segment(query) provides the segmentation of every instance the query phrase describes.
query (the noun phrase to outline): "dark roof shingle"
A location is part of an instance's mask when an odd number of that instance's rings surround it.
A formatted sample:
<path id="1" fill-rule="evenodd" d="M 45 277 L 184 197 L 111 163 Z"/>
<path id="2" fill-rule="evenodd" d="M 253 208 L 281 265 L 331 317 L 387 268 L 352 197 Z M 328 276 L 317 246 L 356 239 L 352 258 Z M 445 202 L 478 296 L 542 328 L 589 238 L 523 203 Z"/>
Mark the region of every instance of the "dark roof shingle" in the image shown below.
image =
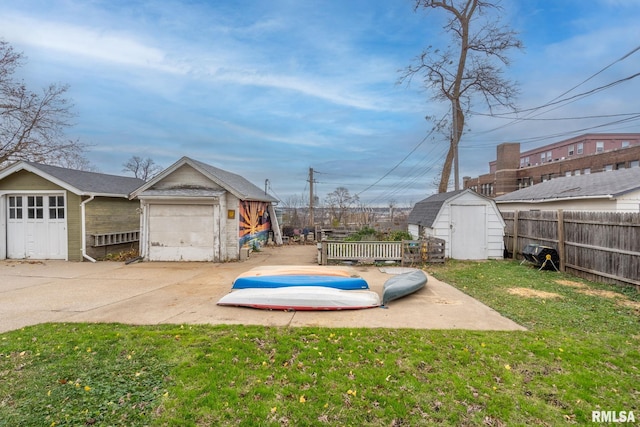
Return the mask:
<path id="1" fill-rule="evenodd" d="M 640 189 L 640 167 L 606 172 L 600 172 L 591 174 L 556 178 L 497 197 L 495 202 L 536 201 L 574 198 L 578 199 L 582 198 L 605 197 L 611 196 L 616 197 L 631 191 Z"/>
<path id="2" fill-rule="evenodd" d="M 30 166 L 56 179 L 65 183 L 78 190 L 82 194 L 109 195 L 126 196 L 131 192 L 143 184 L 143 180 L 136 178 L 112 175 L 71 169 L 31 162 L 23 162 Z"/>
<path id="3" fill-rule="evenodd" d="M 431 228 L 432 227 L 439 212 L 443 204 L 452 197 L 466 190 L 457 190 L 455 191 L 435 194 L 417 203 L 412 210 L 409 216 L 408 221 L 409 224 L 416 224 L 422 226 Z"/>

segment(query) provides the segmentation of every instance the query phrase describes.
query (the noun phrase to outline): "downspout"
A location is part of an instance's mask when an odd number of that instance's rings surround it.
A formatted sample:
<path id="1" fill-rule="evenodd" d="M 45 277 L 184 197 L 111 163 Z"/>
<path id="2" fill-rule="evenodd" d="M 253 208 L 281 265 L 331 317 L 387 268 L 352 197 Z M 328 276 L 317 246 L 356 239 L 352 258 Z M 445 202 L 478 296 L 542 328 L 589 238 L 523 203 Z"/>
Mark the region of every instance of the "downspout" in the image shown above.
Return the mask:
<path id="1" fill-rule="evenodd" d="M 85 210 L 85 205 L 93 200 L 96 196 L 92 195 L 87 199 L 80 203 L 81 209 L 81 218 L 82 238 L 82 242 L 81 246 L 82 254 L 83 258 L 95 263 L 96 261 L 95 259 L 89 256 L 86 252 L 86 233 Z"/>

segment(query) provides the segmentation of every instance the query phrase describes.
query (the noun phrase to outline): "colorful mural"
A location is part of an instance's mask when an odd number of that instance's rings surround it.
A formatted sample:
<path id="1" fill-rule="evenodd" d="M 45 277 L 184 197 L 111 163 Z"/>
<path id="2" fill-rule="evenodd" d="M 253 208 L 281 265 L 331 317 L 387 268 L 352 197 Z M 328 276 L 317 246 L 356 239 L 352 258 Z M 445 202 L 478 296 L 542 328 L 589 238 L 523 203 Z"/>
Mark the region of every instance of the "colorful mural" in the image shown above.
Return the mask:
<path id="1" fill-rule="evenodd" d="M 241 247 L 246 245 L 252 247 L 261 246 L 267 242 L 271 228 L 271 223 L 268 212 L 268 204 L 264 202 L 250 201 L 240 201 L 239 211 L 240 215 L 239 220 L 239 241 Z"/>

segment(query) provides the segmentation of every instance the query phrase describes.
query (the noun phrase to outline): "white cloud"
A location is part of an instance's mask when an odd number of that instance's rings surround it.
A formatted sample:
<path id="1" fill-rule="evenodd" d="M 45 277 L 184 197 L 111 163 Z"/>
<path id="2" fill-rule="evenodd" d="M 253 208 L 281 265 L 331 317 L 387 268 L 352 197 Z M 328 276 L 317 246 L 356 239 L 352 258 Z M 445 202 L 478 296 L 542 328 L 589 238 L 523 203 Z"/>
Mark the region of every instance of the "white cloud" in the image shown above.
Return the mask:
<path id="1" fill-rule="evenodd" d="M 184 74 L 188 71 L 188 67 L 167 60 L 167 54 L 160 49 L 146 45 L 130 34 L 80 26 L 71 24 L 35 19 L 19 15 L 10 15 L 4 14 L 0 21 L 4 34 L 14 41 L 41 49 L 50 49 L 62 54 L 72 56 L 77 56 L 79 61 L 88 59 L 122 66 L 149 69 L 176 74 Z M 23 30 L 30 27 L 30 31 Z"/>

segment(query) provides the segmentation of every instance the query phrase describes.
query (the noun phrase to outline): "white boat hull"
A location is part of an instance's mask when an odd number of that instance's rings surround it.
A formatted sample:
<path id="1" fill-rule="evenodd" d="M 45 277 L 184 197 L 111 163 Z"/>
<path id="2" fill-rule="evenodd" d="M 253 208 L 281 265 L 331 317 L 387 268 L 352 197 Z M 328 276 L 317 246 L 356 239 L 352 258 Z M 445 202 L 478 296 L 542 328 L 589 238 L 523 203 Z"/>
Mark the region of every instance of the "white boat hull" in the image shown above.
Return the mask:
<path id="1" fill-rule="evenodd" d="M 308 286 L 294 286 L 281 288 L 258 288 L 238 289 L 226 295 L 218 301 L 218 305 L 248 307 L 262 309 L 293 311 L 318 311 L 351 310 L 371 308 L 380 306 L 380 298 L 378 294 L 372 291 L 349 291 L 326 287 Z"/>

